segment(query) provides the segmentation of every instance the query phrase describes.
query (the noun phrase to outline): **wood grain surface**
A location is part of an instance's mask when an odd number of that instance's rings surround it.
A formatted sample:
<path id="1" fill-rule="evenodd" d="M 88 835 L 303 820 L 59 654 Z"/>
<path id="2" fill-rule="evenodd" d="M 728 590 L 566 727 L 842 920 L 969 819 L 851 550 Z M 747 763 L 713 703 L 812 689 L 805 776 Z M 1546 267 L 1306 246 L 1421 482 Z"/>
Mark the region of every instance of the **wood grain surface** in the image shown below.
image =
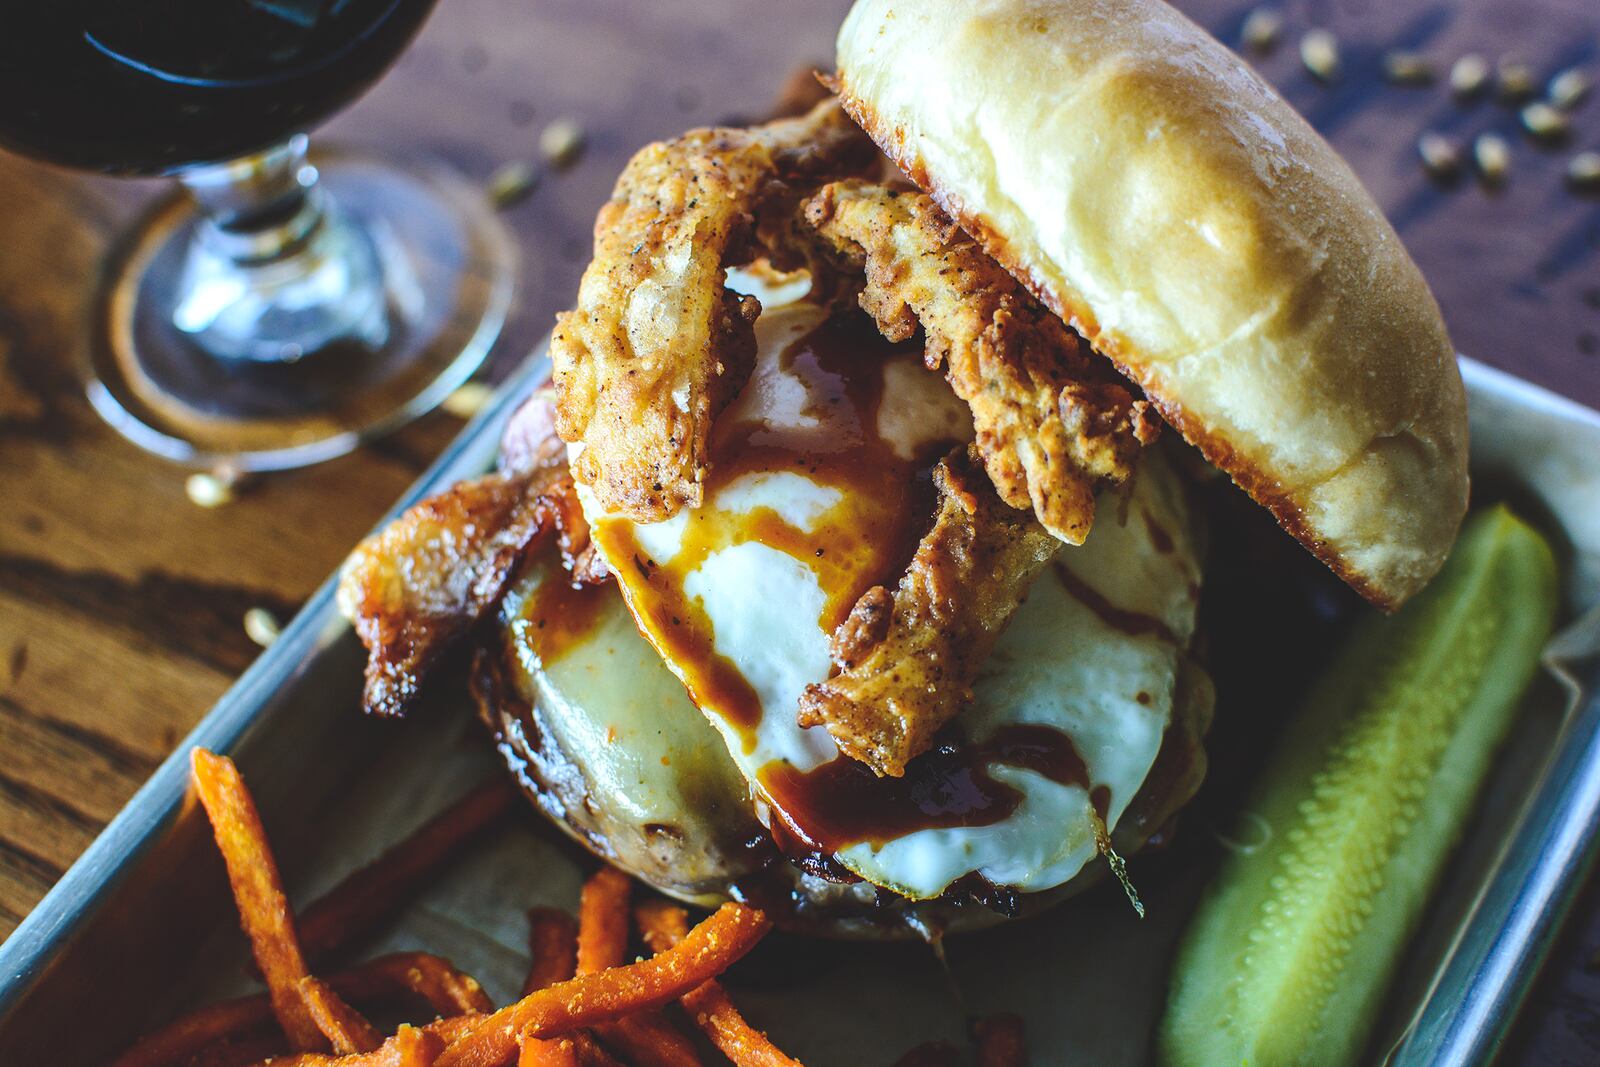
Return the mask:
<path id="1" fill-rule="evenodd" d="M 263 605 L 285 619 L 461 425 L 440 413 L 361 453 L 316 469 L 267 479 L 228 507 L 201 511 L 186 500 L 182 472 L 141 453 L 99 422 L 84 400 L 79 367 L 88 297 L 107 245 L 163 187 L 70 174 L 0 155 L 0 644 L 0 934 L 9 933 L 257 652 L 240 623 L 246 609 Z M 1573 150 L 1600 147 L 1600 101 L 1575 112 L 1575 134 L 1564 147 L 1536 147 L 1518 132 L 1515 112 L 1490 101 L 1460 107 L 1444 87 L 1398 88 L 1381 80 L 1381 54 L 1392 47 L 1424 52 L 1442 69 L 1465 51 L 1524 58 L 1540 76 L 1582 62 L 1600 79 L 1600 4 L 1590 0 L 1328 0 L 1285 4 L 1285 40 L 1257 65 L 1348 157 L 1398 227 L 1436 291 L 1460 350 L 1596 406 L 1600 404 L 1600 200 L 1572 196 L 1561 175 Z M 536 160 L 538 131 L 554 118 L 576 118 L 587 134 L 587 151 L 570 171 L 546 174 L 532 196 L 508 211 L 524 258 L 516 312 L 494 356 L 492 374 L 502 374 L 528 351 L 571 297 L 587 255 L 592 217 L 626 158 L 639 144 L 696 125 L 763 111 L 798 64 L 826 61 L 845 0 L 811 3 L 738 0 L 444 0 L 417 42 L 384 81 L 320 134 L 332 141 L 443 157 L 480 182 L 507 160 Z M 1600 1061 L 1600 977 L 1584 965 L 1600 944 L 1600 892 L 1590 887 L 1529 1005 L 1506 1063 L 1585 1064 Z M 1497 192 L 1468 179 L 1444 188 L 1424 178 L 1414 145 L 1425 129 L 1466 140 L 1489 130 L 1512 141 L 1511 180 Z M 1312 24 L 1333 29 L 1343 48 L 1343 76 L 1323 86 L 1301 66 L 1295 41 Z M 1250 5 L 1223 0 L 1186 0 L 1180 6 L 1232 45 Z"/>

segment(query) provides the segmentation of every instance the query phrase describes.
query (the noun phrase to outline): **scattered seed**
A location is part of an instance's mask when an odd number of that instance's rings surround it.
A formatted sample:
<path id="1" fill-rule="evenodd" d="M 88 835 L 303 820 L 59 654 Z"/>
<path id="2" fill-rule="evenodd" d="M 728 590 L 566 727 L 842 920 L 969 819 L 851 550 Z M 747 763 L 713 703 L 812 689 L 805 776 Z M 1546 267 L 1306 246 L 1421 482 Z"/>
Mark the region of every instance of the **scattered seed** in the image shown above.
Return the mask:
<path id="1" fill-rule="evenodd" d="M 1263 7 L 1252 10 L 1245 19 L 1242 28 L 1242 39 L 1247 46 L 1256 52 L 1265 53 L 1271 50 L 1276 44 L 1280 36 L 1283 22 L 1281 14 L 1273 8 Z"/>
<path id="2" fill-rule="evenodd" d="M 1430 62 L 1424 57 L 1416 53 L 1399 50 L 1393 50 L 1386 53 L 1383 60 L 1385 76 L 1392 84 L 1418 86 L 1431 84 L 1435 77 L 1435 72 Z"/>
<path id="3" fill-rule="evenodd" d="M 1464 100 L 1476 97 L 1486 87 L 1490 71 L 1488 63 L 1481 55 L 1470 53 L 1457 59 L 1451 68 L 1449 80 L 1452 91 L 1458 99 Z"/>
<path id="4" fill-rule="evenodd" d="M 553 165 L 563 169 L 576 162 L 583 149 L 585 142 L 584 130 L 576 121 L 569 119 L 557 119 L 546 126 L 540 134 L 539 145 L 544 158 Z"/>
<path id="5" fill-rule="evenodd" d="M 262 607 L 252 607 L 244 614 L 243 623 L 245 632 L 252 641 L 263 648 L 270 647 L 281 633 L 281 624 L 271 611 Z"/>
<path id="6" fill-rule="evenodd" d="M 1508 174 L 1510 161 L 1510 147 L 1505 138 L 1493 133 L 1483 133 L 1474 140 L 1473 153 L 1479 176 L 1485 185 L 1496 186 L 1503 184 Z"/>
<path id="7" fill-rule="evenodd" d="M 1571 110 L 1580 104 L 1588 95 L 1592 87 L 1592 82 L 1586 71 L 1578 66 L 1560 72 L 1552 78 L 1547 87 L 1547 97 L 1550 104 L 1563 110 Z"/>
<path id="8" fill-rule="evenodd" d="M 1502 58 L 1497 64 L 1497 74 L 1498 94 L 1503 103 L 1516 104 L 1528 101 L 1535 95 L 1537 88 L 1533 72 L 1530 66 L 1521 60 L 1510 58 Z"/>
<path id="9" fill-rule="evenodd" d="M 1565 113 L 1550 104 L 1540 101 L 1525 106 L 1521 112 L 1521 122 L 1528 132 L 1537 138 L 1550 141 L 1558 140 L 1566 135 L 1569 129 L 1569 122 Z"/>
<path id="10" fill-rule="evenodd" d="M 485 383 L 472 381 L 464 384 L 448 395 L 440 404 L 441 409 L 452 416 L 464 419 L 471 419 L 486 404 L 492 394 L 492 388 Z"/>
<path id="11" fill-rule="evenodd" d="M 497 168 L 489 178 L 488 193 L 491 202 L 496 208 L 504 209 L 519 203 L 532 193 L 538 184 L 539 174 L 533 165 L 524 161 L 510 161 Z"/>
<path id="12" fill-rule="evenodd" d="M 1324 29 L 1311 29 L 1301 37 L 1300 48 L 1301 58 L 1308 71 L 1319 80 L 1328 82 L 1338 78 L 1340 62 L 1337 38 L 1330 32 Z"/>
<path id="13" fill-rule="evenodd" d="M 1583 151 L 1572 157 L 1567 168 L 1567 178 L 1572 187 L 1579 192 L 1586 193 L 1600 192 L 1600 151 Z"/>
<path id="14" fill-rule="evenodd" d="M 1434 177 L 1442 181 L 1447 181 L 1457 176 L 1461 166 L 1461 150 L 1456 141 L 1444 135 L 1433 132 L 1424 132 L 1418 140 L 1418 152 L 1425 168 Z"/>
<path id="15" fill-rule="evenodd" d="M 233 487 L 210 473 L 198 472 L 188 476 L 185 482 L 185 491 L 192 503 L 203 508 L 215 508 L 231 503 L 234 497 Z"/>
<path id="16" fill-rule="evenodd" d="M 189 475 L 185 482 L 185 491 L 192 503 L 205 508 L 216 508 L 230 503 L 236 498 L 238 490 L 242 488 L 245 478 L 243 473 L 235 464 L 224 462 L 216 465 L 209 472 L 199 472 Z"/>

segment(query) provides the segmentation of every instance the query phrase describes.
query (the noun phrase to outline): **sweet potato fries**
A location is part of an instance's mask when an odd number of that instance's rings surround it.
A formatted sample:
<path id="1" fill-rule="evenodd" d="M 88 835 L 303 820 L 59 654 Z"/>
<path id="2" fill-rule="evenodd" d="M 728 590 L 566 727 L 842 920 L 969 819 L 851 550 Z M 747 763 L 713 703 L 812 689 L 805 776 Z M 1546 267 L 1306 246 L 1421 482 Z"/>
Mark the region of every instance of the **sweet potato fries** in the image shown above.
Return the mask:
<path id="1" fill-rule="evenodd" d="M 536 908 L 529 913 L 531 963 L 520 999 L 497 1009 L 478 982 L 441 957 L 415 951 L 384 955 L 322 978 L 309 973 L 305 923 L 292 912 L 252 796 L 232 761 L 197 748 L 192 755 L 193 782 L 226 863 L 230 884 L 267 992 L 203 1007 L 148 1034 L 111 1067 L 615 1067 L 696 1067 L 720 1056 L 736 1067 L 802 1067 L 743 1017 L 717 976 L 754 947 L 771 927 L 765 915 L 745 905 L 730 902 L 693 927 L 684 909 L 655 897 L 632 904 L 632 881 L 612 868 L 601 868 L 584 885 L 577 919 L 558 909 Z M 349 943 L 334 925 L 337 917 L 357 917 L 364 899 L 387 917 L 459 843 L 504 811 L 491 790 L 483 787 L 460 800 L 312 906 L 323 952 Z M 1016 1016 L 997 1016 L 974 1023 L 973 1034 L 982 1067 L 1022 1067 L 1022 1027 Z M 431 1011 L 433 1020 L 401 1025 L 388 1038 L 363 1012 Z M 649 955 L 628 963 L 632 923 Z M 399 888 L 385 888 L 391 873 Z"/>
<path id="2" fill-rule="evenodd" d="M 224 858 L 236 903 L 267 993 L 205 1007 L 148 1035 L 115 1062 L 114 1067 L 260 1063 L 283 1067 L 626 1067 L 693 1067 L 704 1061 L 694 1040 L 662 1009 L 706 985 L 759 942 L 771 925 L 759 911 L 732 902 L 649 957 L 628 964 L 631 882 L 607 867 L 586 884 L 578 921 L 546 908 L 531 913 L 533 962 L 522 998 L 497 1010 L 480 985 L 445 960 L 421 952 L 385 956 L 323 979 L 310 973 L 302 938 L 252 797 L 232 761 L 197 748 L 192 757 L 194 786 Z M 321 949 L 332 951 L 345 942 L 334 922 L 361 914 L 363 899 L 388 916 L 457 843 L 504 810 L 492 792 L 479 789 L 346 881 L 316 906 Z M 430 1023 L 401 1026 L 387 1039 L 360 1009 L 420 1002 L 437 1015 Z M 795 1063 L 787 1057 L 735 1063 Z M 387 888 L 392 873 L 400 888 Z"/>

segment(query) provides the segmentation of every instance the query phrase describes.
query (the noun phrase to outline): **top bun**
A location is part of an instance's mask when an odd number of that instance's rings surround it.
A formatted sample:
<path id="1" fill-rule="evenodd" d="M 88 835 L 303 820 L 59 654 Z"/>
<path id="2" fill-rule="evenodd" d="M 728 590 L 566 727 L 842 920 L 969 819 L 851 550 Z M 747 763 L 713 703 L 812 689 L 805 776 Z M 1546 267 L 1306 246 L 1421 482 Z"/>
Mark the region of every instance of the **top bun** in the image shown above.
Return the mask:
<path id="1" fill-rule="evenodd" d="M 838 35 L 838 88 L 844 105 L 887 154 L 998 260 L 1141 387 L 1177 430 L 1277 517 L 1279 523 L 1371 602 L 1392 611 L 1428 581 L 1447 555 L 1467 503 L 1467 428 L 1463 385 L 1437 304 L 1394 231 L 1347 165 L 1296 112 L 1229 50 L 1160 0 L 858 0 Z"/>

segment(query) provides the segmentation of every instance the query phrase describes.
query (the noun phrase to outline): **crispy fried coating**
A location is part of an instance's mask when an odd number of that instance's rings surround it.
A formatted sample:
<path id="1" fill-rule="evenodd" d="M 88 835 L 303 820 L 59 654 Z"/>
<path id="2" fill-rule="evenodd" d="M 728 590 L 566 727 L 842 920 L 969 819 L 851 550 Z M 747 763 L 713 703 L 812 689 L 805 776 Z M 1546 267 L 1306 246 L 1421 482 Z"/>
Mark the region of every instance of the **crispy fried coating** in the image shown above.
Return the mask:
<path id="1" fill-rule="evenodd" d="M 859 299 L 886 338 L 897 342 L 913 337 L 920 323 L 926 337 L 926 361 L 931 370 L 943 366 L 953 390 L 971 407 L 982 461 L 1000 497 L 1015 508 L 1030 509 L 1052 534 L 1069 544 L 1081 544 L 1093 523 L 1096 490 L 1128 480 L 1141 446 L 1157 437 L 1160 422 L 1149 404 L 1132 396 L 1061 321 L 1038 302 L 923 193 L 850 179 L 825 186 L 803 207 L 806 220 L 851 268 L 866 275 Z"/>
<path id="2" fill-rule="evenodd" d="M 549 393 L 536 394 L 513 419 L 502 454 L 503 469 L 457 485 L 418 504 L 357 546 L 342 568 L 338 590 L 339 610 L 351 621 L 368 654 L 363 701 L 369 713 L 401 715 L 418 695 L 423 678 L 447 648 L 496 605 L 527 553 L 546 536 L 558 534 L 570 565 L 591 556 L 588 532 L 559 441 L 553 438 Z"/>
<path id="3" fill-rule="evenodd" d="M 497 460 L 497 469 L 506 473 L 530 472 L 550 466 L 565 465 L 567 448 L 556 432 L 555 393 L 553 386 L 547 383 L 534 391 L 513 414 L 502 433 Z"/>
<path id="4" fill-rule="evenodd" d="M 369 713 L 401 715 L 418 694 L 423 677 L 449 645 L 496 604 L 520 562 L 533 545 L 553 531 L 563 490 L 570 494 L 570 479 L 553 471 L 543 477 L 496 472 L 461 484 L 418 504 L 357 547 L 343 566 L 338 590 L 340 609 L 352 623 L 369 654 L 363 700 Z"/>
<path id="5" fill-rule="evenodd" d="M 793 219 L 799 201 L 826 179 L 859 171 L 877 157 L 871 143 L 831 100 L 803 116 L 749 129 L 701 129 L 645 148 L 633 157 L 596 221 L 594 257 L 582 279 L 575 310 L 560 315 L 550 346 L 559 398 L 557 427 L 564 441 L 584 443 L 573 469 L 577 480 L 593 488 L 602 506 L 640 521 L 659 521 L 702 501 L 710 423 L 747 381 L 756 354 L 753 326 L 760 304 L 725 289 L 725 267 L 751 259 L 760 249 L 762 232 Z"/>
<path id="6" fill-rule="evenodd" d="M 799 720 L 802 726 L 823 725 L 844 753 L 872 767 L 878 775 L 902 776 L 907 762 L 930 746 L 935 732 L 972 698 L 972 681 L 1031 584 L 1060 548 L 1060 543 L 1028 515 L 1006 505 L 996 495 L 970 449 L 957 449 L 934 469 L 938 499 L 934 521 L 893 594 L 879 586 L 864 594 L 835 634 L 830 651 L 841 672 L 826 681 L 808 686 L 800 701 Z"/>

